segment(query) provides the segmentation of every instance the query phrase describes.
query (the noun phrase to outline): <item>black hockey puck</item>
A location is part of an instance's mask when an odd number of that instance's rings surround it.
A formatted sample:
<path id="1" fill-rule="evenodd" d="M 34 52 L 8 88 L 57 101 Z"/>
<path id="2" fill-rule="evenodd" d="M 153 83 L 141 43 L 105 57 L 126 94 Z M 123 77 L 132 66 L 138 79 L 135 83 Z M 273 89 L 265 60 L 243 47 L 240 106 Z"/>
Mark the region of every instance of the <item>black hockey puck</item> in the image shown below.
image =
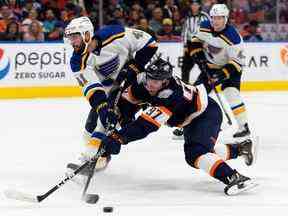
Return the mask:
<path id="1" fill-rule="evenodd" d="M 114 212 L 113 211 L 113 207 L 111 207 L 105 206 L 107 207 L 103 207 L 103 212 L 108 213 Z"/>

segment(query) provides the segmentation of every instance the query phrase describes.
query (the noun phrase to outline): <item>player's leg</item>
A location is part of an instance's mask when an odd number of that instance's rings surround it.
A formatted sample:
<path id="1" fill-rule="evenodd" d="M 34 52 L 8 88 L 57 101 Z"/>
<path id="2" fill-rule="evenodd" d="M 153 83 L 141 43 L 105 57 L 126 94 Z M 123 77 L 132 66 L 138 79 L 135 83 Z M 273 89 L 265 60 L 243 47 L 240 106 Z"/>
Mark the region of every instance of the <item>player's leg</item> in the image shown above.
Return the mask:
<path id="1" fill-rule="evenodd" d="M 221 110 L 218 105 L 214 100 L 210 98 L 208 106 L 205 112 L 197 118 L 193 120 L 193 122 L 184 128 L 184 133 L 185 145 L 184 143 L 185 158 L 186 162 L 191 166 L 195 168 L 203 170 L 211 176 L 223 182 L 226 186 L 224 190 L 226 194 L 230 194 L 230 189 L 234 190 L 236 186 L 242 188 L 235 192 L 236 193 L 240 192 L 249 188 L 251 179 L 240 174 L 235 170 L 234 170 L 218 155 L 214 151 L 214 145 L 219 133 L 222 121 L 222 114 Z"/>
<path id="2" fill-rule="evenodd" d="M 94 132 L 97 126 L 98 116 L 97 111 L 96 113 L 95 109 L 91 109 L 89 113 L 85 124 L 85 128 L 83 136 L 83 143 L 82 150 L 79 157 L 79 162 L 75 163 L 69 163 L 67 166 L 68 169 L 72 169 L 73 170 L 77 169 L 80 165 L 88 160 L 97 153 L 99 145 L 101 141 L 101 139 L 102 133 Z M 101 157 L 99 158 L 95 167 L 95 171 L 99 171 L 105 169 L 111 159 L 110 155 L 106 157 Z M 80 173 L 86 175 L 89 171 L 85 169 Z"/>
<path id="3" fill-rule="evenodd" d="M 240 89 L 241 75 L 242 74 L 238 73 L 237 74 L 233 74 L 230 79 L 224 81 L 222 85 L 222 89 L 225 96 L 230 106 L 236 120 L 238 124 L 238 130 L 233 136 L 238 142 L 243 141 L 249 138 L 251 133 L 248 125 L 248 121 L 246 107 L 244 102 L 240 94 Z"/>
<path id="4" fill-rule="evenodd" d="M 253 165 L 256 159 L 256 149 L 253 147 L 257 146 L 254 144 L 253 146 L 251 138 L 243 141 L 238 143 L 224 144 L 219 144 L 214 147 L 214 150 L 217 155 L 218 155 L 225 161 L 232 159 L 235 159 L 241 156 L 243 157 L 246 165 L 248 166 Z"/>

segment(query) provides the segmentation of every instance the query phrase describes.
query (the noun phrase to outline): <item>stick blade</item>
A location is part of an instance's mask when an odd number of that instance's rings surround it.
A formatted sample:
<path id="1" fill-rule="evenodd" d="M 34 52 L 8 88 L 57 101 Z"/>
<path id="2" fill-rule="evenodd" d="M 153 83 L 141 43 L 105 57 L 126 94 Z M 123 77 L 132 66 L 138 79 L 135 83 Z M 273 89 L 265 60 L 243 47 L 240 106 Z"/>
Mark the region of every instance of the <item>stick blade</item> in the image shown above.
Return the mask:
<path id="1" fill-rule="evenodd" d="M 32 203 L 39 203 L 39 201 L 36 196 L 34 196 L 29 194 L 23 193 L 19 191 L 10 189 L 8 189 L 4 191 L 4 194 L 7 198 L 16 200 L 29 202 Z"/>

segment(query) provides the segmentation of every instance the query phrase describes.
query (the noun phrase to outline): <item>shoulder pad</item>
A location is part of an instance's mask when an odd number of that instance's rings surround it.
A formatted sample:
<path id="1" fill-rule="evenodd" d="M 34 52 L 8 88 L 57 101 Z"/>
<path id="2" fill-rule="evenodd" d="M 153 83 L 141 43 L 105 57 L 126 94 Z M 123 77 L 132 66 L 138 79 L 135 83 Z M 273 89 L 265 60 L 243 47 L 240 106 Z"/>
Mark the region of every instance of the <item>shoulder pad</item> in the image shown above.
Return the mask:
<path id="1" fill-rule="evenodd" d="M 200 24 L 200 25 L 199 31 L 202 32 L 200 31 L 207 32 L 211 32 L 211 25 L 210 20 L 204 20 L 206 21 L 202 21 Z"/>
<path id="2" fill-rule="evenodd" d="M 73 52 L 73 54 L 71 58 L 70 59 L 70 65 L 72 72 L 79 72 L 81 70 L 85 69 L 87 64 L 88 56 L 89 58 L 89 53 L 81 54 L 80 54 Z"/>
<path id="3" fill-rule="evenodd" d="M 230 45 L 234 45 L 239 44 L 241 43 L 242 39 L 238 31 L 231 25 L 227 25 L 223 32 L 220 35 L 221 38 Z"/>
<path id="4" fill-rule="evenodd" d="M 119 37 L 123 37 L 125 34 L 125 30 L 124 26 L 120 25 L 108 25 L 100 29 L 95 33 L 95 37 L 97 37 L 102 41 L 102 45 L 105 46 L 110 40 L 117 39 Z"/>

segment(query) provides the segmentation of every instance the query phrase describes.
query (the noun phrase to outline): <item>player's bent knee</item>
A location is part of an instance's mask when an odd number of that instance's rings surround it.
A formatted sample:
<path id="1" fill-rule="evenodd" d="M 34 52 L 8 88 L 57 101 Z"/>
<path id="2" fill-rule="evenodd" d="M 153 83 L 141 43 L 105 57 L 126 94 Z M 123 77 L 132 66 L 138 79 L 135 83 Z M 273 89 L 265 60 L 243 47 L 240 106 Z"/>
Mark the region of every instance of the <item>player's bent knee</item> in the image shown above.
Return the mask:
<path id="1" fill-rule="evenodd" d="M 184 145 L 185 159 L 186 161 L 190 166 L 198 169 L 197 165 L 196 167 L 195 165 L 197 160 L 200 156 L 209 152 L 209 150 L 204 146 L 198 143 L 189 143 L 189 145 L 187 144 Z"/>

